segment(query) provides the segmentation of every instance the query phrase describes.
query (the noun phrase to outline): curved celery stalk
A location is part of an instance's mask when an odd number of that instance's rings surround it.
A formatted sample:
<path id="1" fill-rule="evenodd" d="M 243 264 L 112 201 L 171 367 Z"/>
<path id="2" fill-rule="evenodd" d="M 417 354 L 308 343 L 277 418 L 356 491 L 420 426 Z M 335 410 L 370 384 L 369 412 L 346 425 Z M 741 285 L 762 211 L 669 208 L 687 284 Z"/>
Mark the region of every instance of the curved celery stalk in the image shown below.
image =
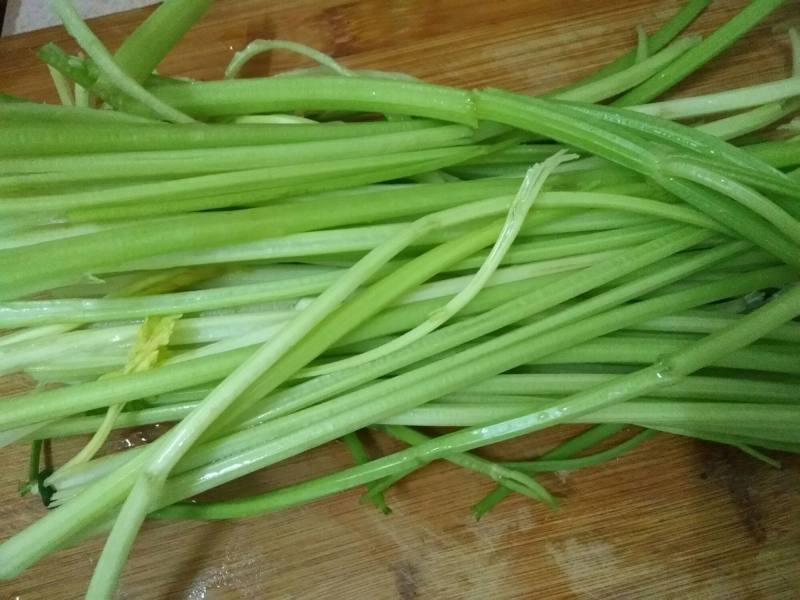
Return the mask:
<path id="1" fill-rule="evenodd" d="M 290 51 L 308 57 L 341 76 L 351 76 L 355 74 L 341 65 L 331 57 L 306 45 L 284 40 L 269 40 L 260 39 L 249 42 L 244 49 L 237 52 L 231 60 L 225 70 L 225 79 L 234 79 L 247 62 L 257 55 L 277 49 Z"/>
<path id="2" fill-rule="evenodd" d="M 588 102 L 600 102 L 627 90 L 660 71 L 690 49 L 698 45 L 702 39 L 698 36 L 689 36 L 674 42 L 659 52 L 639 62 L 620 72 L 602 79 L 572 87 L 568 90 L 552 94 L 551 97 L 561 99 Z"/>
<path id="3" fill-rule="evenodd" d="M 271 112 L 291 112 L 297 110 L 340 110 L 410 115 L 460 123 L 473 127 L 478 126 L 469 91 L 424 83 L 359 77 L 311 76 L 294 78 L 260 78 L 190 83 L 166 83 L 153 89 L 153 94 L 162 101 L 198 118 Z M 129 105 L 122 108 L 134 110 L 136 105 Z"/>

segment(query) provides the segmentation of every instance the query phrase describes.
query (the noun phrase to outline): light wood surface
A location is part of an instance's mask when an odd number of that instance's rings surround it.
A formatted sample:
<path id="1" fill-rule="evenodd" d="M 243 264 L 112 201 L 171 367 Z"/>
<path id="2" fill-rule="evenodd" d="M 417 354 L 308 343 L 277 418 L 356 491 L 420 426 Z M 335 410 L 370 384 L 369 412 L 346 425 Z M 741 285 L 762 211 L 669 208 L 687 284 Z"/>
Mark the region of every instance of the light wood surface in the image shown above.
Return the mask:
<path id="1" fill-rule="evenodd" d="M 664 435 L 608 465 L 543 481 L 565 499 L 556 512 L 519 497 L 510 498 L 477 524 L 468 508 L 492 487 L 486 480 L 443 463 L 435 463 L 398 485 L 387 495 L 395 512 L 388 517 L 358 502 L 359 490 L 278 514 L 239 522 L 148 524 L 137 542 L 122 583 L 120 599 L 283 599 L 350 598 L 410 600 L 508 598 L 800 598 L 800 462 L 787 456 L 782 470 L 773 470 L 727 448 Z M 463 86 L 491 85 L 535 93 L 572 80 L 612 59 L 634 43 L 637 23 L 652 31 L 674 12 L 679 2 L 652 0 L 503 0 L 413 0 L 392 2 L 375 0 L 221 0 L 161 66 L 161 73 L 217 78 L 234 52 L 253 38 L 283 38 L 308 43 L 334 55 L 346 65 L 404 71 L 431 81 Z M 800 4 L 791 0 L 765 23 L 683 86 L 681 92 L 724 88 L 786 76 L 790 66 L 785 26 L 800 22 Z M 14 581 L 0 582 L 0 599 L 63 600 L 81 598 L 103 540 L 93 540 L 51 556 Z M 75 49 L 62 29 L 50 29 L 0 40 L 0 91 L 54 101 L 45 69 L 33 54 L 47 40 Z M 36 498 L 19 498 L 15 489 L 26 468 L 27 448 L 0 449 L 0 538 L 8 537 L 44 512 Z M 240 491 L 277 486 L 349 464 L 342 444 L 332 444 L 236 484 Z M 92 21 L 95 31 L 113 49 L 147 13 L 148 8 Z M 567 433 L 562 428 L 486 451 L 493 456 L 531 457 Z M 704 33 L 728 18 L 744 3 L 716 1 L 692 29 Z M 252 62 L 246 73 L 252 75 L 305 65 L 302 59 L 278 53 Z M 24 379 L 0 380 L 0 396 L 23 389 Z M 77 441 L 55 444 L 56 461 L 76 450 Z M 384 439 L 371 442 L 376 453 L 394 447 Z M 126 431 L 129 440 L 141 435 Z"/>

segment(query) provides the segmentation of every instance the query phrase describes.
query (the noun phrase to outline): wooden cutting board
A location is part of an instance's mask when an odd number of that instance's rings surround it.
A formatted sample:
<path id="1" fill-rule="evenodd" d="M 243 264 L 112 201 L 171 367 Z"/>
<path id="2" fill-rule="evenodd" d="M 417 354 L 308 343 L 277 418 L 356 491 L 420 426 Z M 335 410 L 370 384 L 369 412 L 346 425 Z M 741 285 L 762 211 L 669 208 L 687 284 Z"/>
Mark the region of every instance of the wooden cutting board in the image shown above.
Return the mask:
<path id="1" fill-rule="evenodd" d="M 542 478 L 564 501 L 556 512 L 519 497 L 510 498 L 477 524 L 468 510 L 492 486 L 486 480 L 443 463 L 435 463 L 401 483 L 387 495 L 395 513 L 387 517 L 358 502 L 358 490 L 282 513 L 238 522 L 149 524 L 140 536 L 124 576 L 120 599 L 306 599 L 347 597 L 368 599 L 599 598 L 800 598 L 800 462 L 788 457 L 782 470 L 771 469 L 728 448 L 663 435 L 610 464 L 580 472 Z M 235 50 L 254 38 L 283 38 L 310 44 L 338 58 L 348 67 L 400 70 L 431 81 L 460 86 L 497 86 L 534 93 L 571 81 L 607 62 L 634 44 L 637 23 L 652 31 L 677 9 L 675 0 L 501 0 L 412 0 L 391 2 L 376 0 L 220 0 L 160 67 L 163 73 L 217 79 Z M 800 22 L 800 4 L 790 1 L 760 27 L 684 85 L 681 92 L 725 88 L 787 76 L 790 60 L 785 25 Z M 103 540 L 93 540 L 51 556 L 14 581 L 0 582 L 0 600 L 74 599 L 81 597 Z M 33 54 L 47 40 L 75 49 L 62 29 L 55 28 L 0 40 L 0 91 L 51 101 L 55 100 L 45 69 Z M 43 511 L 36 498 L 19 498 L 16 490 L 27 460 L 27 447 L 0 450 L 0 538 L 5 538 L 40 516 Z M 342 444 L 332 444 L 237 484 L 241 493 L 277 486 L 349 464 Z M 113 49 L 149 12 L 145 9 L 92 21 L 93 30 Z M 533 457 L 566 433 L 546 431 L 487 452 L 491 456 Z M 743 1 L 715 1 L 693 29 L 704 33 L 731 17 Z M 252 62 L 246 73 L 252 75 L 306 65 L 302 59 L 278 53 Z M 56 461 L 76 450 L 79 441 L 55 444 Z M 0 397 L 26 384 L 19 378 L 0 381 Z M 371 442 L 375 452 L 391 450 L 391 443 L 379 438 Z M 126 440 L 142 437 L 126 431 Z"/>

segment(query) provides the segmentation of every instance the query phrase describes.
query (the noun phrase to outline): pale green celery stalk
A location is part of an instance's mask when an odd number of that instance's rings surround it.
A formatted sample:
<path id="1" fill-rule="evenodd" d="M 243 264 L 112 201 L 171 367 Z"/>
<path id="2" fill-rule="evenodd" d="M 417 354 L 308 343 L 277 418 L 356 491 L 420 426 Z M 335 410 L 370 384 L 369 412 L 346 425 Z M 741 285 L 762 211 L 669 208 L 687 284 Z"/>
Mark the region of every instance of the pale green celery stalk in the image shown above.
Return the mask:
<path id="1" fill-rule="evenodd" d="M 519 240 L 507 253 L 503 264 L 516 264 L 538 260 L 544 260 L 620 248 L 643 243 L 660 234 L 666 226 L 660 222 L 646 225 L 620 228 L 616 230 L 553 236 L 536 236 L 530 241 Z M 469 269 L 479 267 L 484 258 L 484 254 L 480 254 L 456 265 L 455 269 Z"/>
<path id="2" fill-rule="evenodd" d="M 331 57 L 306 45 L 284 40 L 270 40 L 258 39 L 250 42 L 246 47 L 235 54 L 226 68 L 224 75 L 225 79 L 234 79 L 247 62 L 259 54 L 278 49 L 287 50 L 308 57 L 341 76 L 352 76 L 354 73 L 341 65 Z"/>
<path id="3" fill-rule="evenodd" d="M 382 333 L 391 333 L 408 330 L 425 322 L 424 315 L 436 314 L 447 307 L 447 303 L 437 302 L 431 314 L 424 311 L 429 303 L 424 307 L 419 304 L 428 300 L 441 298 L 450 294 L 458 294 L 466 290 L 470 292 L 469 285 L 474 277 L 466 276 L 438 281 L 422 285 L 399 300 L 400 304 L 411 305 L 411 309 L 398 318 L 398 311 L 388 310 L 383 318 L 375 317 L 381 321 L 367 323 L 362 327 L 355 328 L 351 334 L 346 336 L 346 344 L 352 344 L 353 340 L 370 339 L 376 337 L 376 330 Z M 523 289 L 532 289 L 536 285 L 528 282 L 535 278 L 539 284 L 546 282 L 541 279 L 549 274 L 575 270 L 586 265 L 595 264 L 619 254 L 615 251 L 571 258 L 563 261 L 547 261 L 550 263 L 563 262 L 559 265 L 543 264 L 518 265 L 497 271 L 481 292 L 495 286 L 520 282 L 526 284 Z M 169 362 L 178 362 L 206 355 L 227 351 L 268 341 L 274 333 L 273 328 L 262 331 L 253 331 L 238 337 L 232 337 L 176 356 Z M 306 377 L 332 371 L 327 364 L 311 366 L 298 372 L 297 377 Z M 472 314 L 480 309 L 476 307 L 469 310 L 461 308 L 461 315 Z M 354 357 L 352 361 L 348 361 L 348 366 L 354 363 L 363 364 L 363 360 Z M 340 364 L 335 370 L 343 368 Z M 388 326 L 392 331 L 386 331 Z M 401 347 L 409 344 L 397 345 Z"/>
<path id="4" fill-rule="evenodd" d="M 491 89 L 473 93 L 478 117 L 506 124 L 533 133 L 543 135 L 572 147 L 584 150 L 647 176 L 658 169 L 656 157 L 644 147 L 644 139 L 628 131 L 615 132 L 586 118 L 576 118 L 576 105 L 562 101 L 558 102 Z"/>
<path id="5" fill-rule="evenodd" d="M 539 483 L 531 477 L 520 472 L 511 465 L 504 465 L 467 453 L 455 453 L 447 458 L 449 462 L 487 476 L 510 490 L 543 502 L 554 508 L 557 504 L 556 499 Z M 413 429 L 407 427 L 390 425 L 379 429 L 392 437 L 412 446 L 429 441 L 431 438 Z M 367 494 L 371 497 L 377 492 L 372 490 L 382 490 L 380 486 L 371 489 Z M 409 471 L 415 470 L 417 466 L 412 466 Z"/>
<path id="6" fill-rule="evenodd" d="M 659 354 L 679 351 L 681 347 L 688 345 L 690 341 L 670 339 L 659 336 L 618 336 L 594 340 L 562 352 L 556 353 L 541 360 L 538 364 L 583 363 L 614 363 L 637 364 L 644 362 L 655 362 Z M 794 345 L 787 345 L 784 352 L 769 346 L 763 348 L 755 346 L 731 353 L 720 359 L 722 362 L 710 365 L 720 367 L 790 374 L 800 374 L 800 361 L 795 360 L 799 349 Z M 779 267 L 773 272 L 777 273 L 783 269 Z"/>
<path id="7" fill-rule="evenodd" d="M 800 269 L 800 254 L 797 250 L 797 246 L 770 227 L 768 222 L 755 215 L 738 203 L 732 202 L 727 196 L 689 181 L 659 175 L 656 180 L 665 188 L 681 197 L 704 213 L 711 214 L 721 222 L 727 225 L 738 234 L 754 243 L 796 270 Z"/>
<path id="8" fill-rule="evenodd" d="M 658 363 L 627 375 L 620 376 L 607 385 L 548 404 L 532 412 L 529 408 L 508 420 L 458 431 L 358 467 L 347 469 L 349 476 L 343 477 L 341 472 L 333 476 L 342 485 L 337 489 L 345 489 L 398 473 L 416 461 L 427 462 L 583 417 L 589 413 L 642 396 L 651 390 L 677 381 L 731 350 L 743 347 L 800 313 L 800 286 L 796 286 L 781 297 L 752 313 L 735 325 L 693 344 L 678 354 L 663 357 Z M 519 353 L 516 347 L 500 353 L 488 354 L 475 348 L 440 362 L 447 364 L 448 369 L 458 366 L 459 372 L 442 377 L 441 364 L 436 363 L 377 385 L 382 393 L 371 402 L 326 419 L 324 431 L 315 427 L 268 441 L 261 446 L 214 464 L 213 471 L 189 472 L 170 481 L 159 504 L 165 505 L 196 494 L 249 472 L 269 465 L 309 447 L 323 442 L 344 427 L 352 428 L 365 420 L 381 420 L 381 412 L 407 410 L 470 382 L 464 380 L 507 369 Z M 537 338 L 537 350 L 559 338 L 589 335 L 599 327 L 614 327 L 608 320 L 619 322 L 621 314 L 653 317 L 655 308 L 644 302 L 595 317 Z M 324 477 L 294 488 L 293 504 L 317 497 L 316 491 L 331 479 Z M 261 512 L 284 490 L 263 496 L 261 502 L 249 504 L 249 509 Z M 14 551 L 23 551 L 23 535 L 17 535 Z M 355 395 L 367 395 L 371 388 L 366 388 Z M 524 345 L 523 354 L 531 351 L 530 345 Z M 474 361 L 476 354 L 482 354 L 482 361 Z M 310 417 L 315 409 L 308 409 L 304 412 Z M 662 304 L 661 310 L 671 310 Z"/>
<path id="9" fill-rule="evenodd" d="M 306 232 L 240 244 L 232 244 L 213 249 L 192 251 L 166 255 L 124 264 L 117 267 L 117 272 L 132 270 L 165 268 L 171 266 L 179 266 L 206 264 L 218 264 L 281 259 L 288 259 L 366 251 L 397 232 L 404 227 L 402 223 Z M 426 239 L 418 242 L 424 244 L 430 241 Z"/>
<path id="10" fill-rule="evenodd" d="M 120 224 L 82 224 L 82 225 L 59 227 L 39 227 L 23 231 L 5 236 L 0 242 L 0 249 L 12 248 L 31 245 L 43 242 L 72 237 L 109 229 L 117 226 Z"/>
<path id="11" fill-rule="evenodd" d="M 228 374 L 252 353 L 252 349 L 244 349 L 122 377 L 90 382 L 75 386 L 28 393 L 3 399 L 4 421 L 0 427 L 0 431 L 27 423 L 40 422 L 50 418 L 62 417 L 97 408 L 105 407 L 118 402 L 136 400 L 166 392 L 217 381 Z"/>
<path id="12" fill-rule="evenodd" d="M 91 59 L 104 76 L 108 79 L 108 87 L 115 91 L 139 102 L 155 115 L 169 121 L 177 123 L 186 123 L 193 122 L 192 118 L 154 96 L 123 71 L 100 41 L 83 21 L 69 0 L 51 0 L 51 6 L 54 12 L 59 16 L 67 30 Z M 104 98 L 113 104 L 117 104 L 110 94 L 103 93 Z"/>
<path id="13" fill-rule="evenodd" d="M 144 117 L 107 110 L 99 110 L 86 107 L 65 107 L 61 105 L 44 104 L 31 102 L 9 103 L 0 102 L 0 116 L 4 124 L 4 131 L 8 127 L 14 130 L 19 127 L 31 127 L 45 129 L 45 124 L 53 131 L 53 125 L 85 126 L 98 124 L 129 125 L 134 124 L 138 126 L 151 125 L 155 121 Z"/>
<path id="14" fill-rule="evenodd" d="M 299 257 L 315 254 L 338 253 L 368 248 L 371 241 L 391 232 L 394 224 L 367 228 L 304 233 L 256 242 L 161 256 L 119 265 L 116 270 L 165 268 L 169 267 L 278 258 Z M 726 233 L 727 229 L 692 208 L 627 195 L 592 192 L 543 192 L 537 202 L 540 209 L 593 209 L 616 210 L 694 225 Z M 523 233 L 528 233 L 528 224 L 523 227 Z M 534 218 L 533 223 L 538 226 Z"/>
<path id="15" fill-rule="evenodd" d="M 169 202 L 185 199 L 192 201 L 197 195 L 207 196 L 224 193 L 228 198 L 221 198 L 214 209 L 240 204 L 237 193 L 256 190 L 260 192 L 288 184 L 302 184 L 305 178 L 318 178 L 359 174 L 389 166 L 410 165 L 426 161 L 456 162 L 484 151 L 482 147 L 454 146 L 424 150 L 401 151 L 384 155 L 355 158 L 348 157 L 314 161 L 306 164 L 291 164 L 253 168 L 238 171 L 217 173 L 96 190 L 74 192 L 67 194 L 6 198 L 0 207 L 0 216 L 33 213 L 42 213 L 52 215 L 68 214 L 71 210 L 126 203 Z M 354 145 L 365 143 L 350 141 Z"/>
<path id="16" fill-rule="evenodd" d="M 599 102 L 605 100 L 625 91 L 643 82 L 662 70 L 690 49 L 697 46 L 701 41 L 701 36 L 689 36 L 685 38 L 679 39 L 657 53 L 613 75 L 574 87 L 565 91 L 554 93 L 552 97 L 561 99 L 588 102 Z"/>
<path id="17" fill-rule="evenodd" d="M 665 174 L 683 178 L 714 190 L 738 202 L 751 210 L 770 223 L 796 245 L 800 245 L 800 223 L 778 205 L 756 191 L 730 178 L 718 174 L 695 163 L 685 162 L 679 158 L 669 159 L 661 165 Z"/>
<path id="18" fill-rule="evenodd" d="M 674 315 L 639 324 L 635 329 L 647 331 L 677 331 L 699 333 L 710 333 L 723 328 L 740 317 L 709 313 L 705 311 L 691 311 L 686 313 Z M 798 343 L 800 339 L 800 324 L 791 322 L 767 334 L 764 338 Z"/>
<path id="19" fill-rule="evenodd" d="M 303 211 L 298 211 L 295 204 L 278 205 L 254 209 L 178 216 L 120 227 L 113 230 L 19 248 L 0 251 L 0 300 L 6 300 L 65 284 L 84 273 L 105 271 L 125 261 L 190 249 L 223 245 L 233 239 L 243 241 L 317 229 L 396 218 L 444 208 L 474 199 L 489 197 L 496 182 L 487 185 L 457 182 L 442 185 L 437 194 L 426 193 L 410 194 L 404 189 L 404 202 L 376 202 L 375 198 L 359 194 L 331 198 L 322 203 L 306 203 Z M 52 261 L 54 254 L 61 257 L 57 264 Z M 171 236 L 163 236 L 163 230 L 171 231 Z"/>
<path id="20" fill-rule="evenodd" d="M 423 320 L 428 315 L 443 304 L 443 299 L 438 297 L 390 307 L 341 339 L 335 346 L 337 348 L 406 330 Z M 547 286 L 567 275 L 561 272 L 486 288 L 463 311 L 463 315 L 475 315 L 508 302 L 520 296 L 529 294 L 539 287 Z"/>
<path id="21" fill-rule="evenodd" d="M 463 165 L 478 164 L 505 164 L 510 163 L 526 165 L 543 160 L 551 156 L 560 150 L 566 149 L 563 145 L 550 143 L 543 143 L 539 144 L 527 144 L 514 146 L 505 150 L 462 162 Z"/>
<path id="22" fill-rule="evenodd" d="M 533 204 L 539 196 L 549 174 L 561 163 L 578 157 L 562 151 L 529 169 L 518 192 L 510 206 L 506 221 L 494 245 L 476 273 L 457 294 L 444 305 L 431 314 L 426 320 L 389 342 L 357 356 L 327 363 L 316 368 L 306 374 L 316 375 L 364 364 L 397 351 L 417 341 L 440 327 L 470 303 L 487 284 L 498 268 L 507 252 L 514 242 Z"/>
<path id="23" fill-rule="evenodd" d="M 598 423 L 637 424 L 644 427 L 671 426 L 679 427 L 736 430 L 740 425 L 762 433 L 767 440 L 773 432 L 794 432 L 794 440 L 800 440 L 796 431 L 800 421 L 796 403 L 786 405 L 774 404 L 758 404 L 686 401 L 674 400 L 652 400 L 642 396 L 639 401 L 630 401 L 620 405 L 602 408 L 567 419 L 565 423 Z M 420 427 L 462 427 L 493 423 L 535 410 L 539 406 L 556 404 L 559 399 L 535 397 L 527 400 L 515 395 L 516 401 L 498 401 L 488 398 L 485 405 L 476 403 L 432 402 L 382 420 L 382 424 L 389 424 Z"/>
<path id="24" fill-rule="evenodd" d="M 260 379 L 262 388 L 264 376 L 286 356 L 291 356 L 296 344 L 308 344 L 307 336 L 330 316 L 336 315 L 337 308 L 364 283 L 413 240 L 433 230 L 497 213 L 497 201 L 467 205 L 428 215 L 409 225 L 402 231 L 371 251 L 314 300 L 282 329 L 270 342 L 263 345 L 219 384 L 203 401 L 200 406 L 162 437 L 163 442 L 148 460 L 130 489 L 130 493 L 121 508 L 96 567 L 90 585 L 88 595 L 108 596 L 115 589 L 123 566 L 141 524 L 159 496 L 170 473 L 183 456 L 226 412 L 225 421 L 230 422 L 237 413 L 233 403 Z M 303 366 L 304 362 L 299 361 L 294 370 Z M 273 388 L 280 384 L 278 379 Z"/>
<path id="25" fill-rule="evenodd" d="M 0 104 L 0 117 L 4 122 L 4 135 L 0 141 L 0 156 L 14 158 L 21 156 L 50 157 L 88 153 L 98 154 L 155 150 L 165 151 L 190 150 L 276 144 L 291 144 L 355 138 L 425 130 L 439 126 L 438 122 L 426 120 L 412 120 L 400 122 L 371 122 L 295 125 L 291 127 L 272 125 L 215 124 L 210 127 L 203 124 L 186 124 L 178 127 L 112 111 L 70 108 L 67 115 L 52 105 L 34 104 L 24 110 L 10 110 L 7 105 Z M 2 165 L 25 169 L 24 161 L 10 162 Z"/>
<path id="26" fill-rule="evenodd" d="M 739 148 L 698 128 L 690 127 L 645 114 L 638 114 L 629 110 L 610 107 L 604 107 L 575 103 L 565 103 L 571 111 L 593 117 L 611 125 L 619 126 L 642 135 L 649 139 L 670 145 L 683 151 L 688 150 L 703 157 L 712 156 L 718 161 L 722 160 L 732 165 L 755 170 L 785 182 L 787 178 L 779 171 Z"/>
<path id="27" fill-rule="evenodd" d="M 800 79 L 793 77 L 773 82 L 753 85 L 732 90 L 685 98 L 672 99 L 654 103 L 628 107 L 628 109 L 640 113 L 672 120 L 686 119 L 700 116 L 751 108 L 769 103 L 781 101 L 800 96 Z"/>
<path id="28" fill-rule="evenodd" d="M 650 79 L 629 92 L 616 101 L 618 105 L 629 106 L 647 102 L 672 87 L 713 58 L 722 52 L 761 21 L 782 4 L 784 0 L 754 0 L 729 21 L 710 34 L 705 40 L 684 54 Z"/>
<path id="29" fill-rule="evenodd" d="M 719 164 L 710 159 L 692 156 L 683 157 L 667 157 L 665 161 L 667 171 L 673 162 L 678 163 L 686 167 L 700 167 L 706 174 L 712 173 L 714 177 L 722 176 L 732 181 L 732 185 L 748 185 L 760 190 L 773 194 L 777 196 L 773 201 L 777 204 L 785 199 L 800 200 L 800 182 L 794 180 L 790 177 L 780 179 L 746 167 L 724 165 L 721 169 Z M 736 196 L 731 192 L 731 198 Z M 698 174 L 692 174 L 696 178 Z"/>
<path id="30" fill-rule="evenodd" d="M 586 105 L 582 107 L 530 97 L 524 98 L 503 92 L 491 91 L 476 94 L 479 115 L 495 121 L 507 123 L 523 129 L 545 134 L 559 141 L 587 149 L 608 159 L 652 177 L 661 186 L 736 232 L 779 257 L 788 264 L 800 269 L 800 257 L 795 246 L 761 219 L 742 206 L 715 192 L 685 181 L 663 175 L 657 157 L 648 151 L 646 142 L 636 134 L 613 127 L 601 119 L 588 119 L 597 109 Z"/>
<path id="31" fill-rule="evenodd" d="M 622 254 L 623 250 L 613 249 L 605 251 L 594 252 L 557 259 L 518 264 L 497 270 L 487 281 L 486 288 L 553 275 L 593 265 Z M 410 304 L 457 294 L 468 287 L 474 276 L 470 275 L 462 275 L 453 277 L 445 278 L 419 286 L 416 290 L 403 297 L 398 303 L 399 305 Z M 665 232 L 666 227 L 661 229 L 659 233 Z"/>
<path id="32" fill-rule="evenodd" d="M 75 106 L 75 100 L 72 94 L 72 90 L 70 89 L 68 80 L 58 71 L 49 65 L 48 66 L 48 70 L 57 92 L 61 104 L 65 106 Z"/>
<path id="33" fill-rule="evenodd" d="M 654 391 L 652 396 L 662 398 L 698 398 L 704 400 L 723 400 L 727 402 L 739 402 L 790 403 L 800 399 L 796 385 L 792 383 L 752 378 L 694 375 L 669 387 Z M 556 396 L 578 392 L 606 383 L 616 375 L 601 373 L 568 373 L 504 374 L 491 378 L 461 392 L 454 400 L 461 402 L 483 402 L 487 396 L 504 396 L 533 395 Z M 731 320 L 728 325 L 736 322 Z"/>
<path id="34" fill-rule="evenodd" d="M 649 56 L 662 49 L 683 31 L 708 5 L 711 0 L 689 0 L 680 10 L 667 21 L 652 35 L 647 38 L 647 50 Z M 572 84 L 553 93 L 561 92 L 613 75 L 630 67 L 635 64 L 638 48 L 626 53 L 607 65 L 595 71 L 586 77 Z"/>
<path id="35" fill-rule="evenodd" d="M 616 424 L 598 424 L 564 441 L 554 448 L 543 454 L 539 460 L 567 460 L 595 445 L 619 433 L 624 427 Z M 473 506 L 472 511 L 478 521 L 511 493 L 509 489 L 500 486 L 489 493 L 480 501 Z"/>
<path id="36" fill-rule="evenodd" d="M 154 95 L 162 101 L 198 118 L 272 112 L 292 112 L 298 110 L 340 110 L 400 114 L 437 119 L 475 127 L 477 123 L 470 93 L 462 90 L 418 82 L 356 77 L 325 77 L 309 76 L 300 78 L 259 78 L 191 83 L 168 83 L 153 89 Z M 123 105 L 122 109 L 134 108 Z"/>
<path id="37" fill-rule="evenodd" d="M 40 326 L 35 328 L 18 331 L 6 335 L 0 336 L 0 349 L 5 350 L 4 346 L 10 346 L 16 344 L 23 344 L 35 340 L 40 340 L 41 338 L 60 334 L 72 330 L 76 325 L 73 323 L 63 323 L 61 324 Z"/>
<path id="38" fill-rule="evenodd" d="M 121 177 L 145 177 L 190 175 L 261 168 L 348 158 L 367 157 L 377 154 L 389 154 L 457 145 L 467 142 L 471 130 L 463 126 L 446 125 L 421 130 L 373 135 L 361 138 L 312 141 L 289 144 L 272 143 L 261 145 L 175 150 L 158 150 L 21 158 L 0 160 L 0 169 L 6 172 L 28 174 L 2 178 L 1 182 L 3 191 L 13 191 L 15 185 L 44 182 L 57 183 Z M 86 170 L 90 173 L 74 173 Z"/>
<path id="39" fill-rule="evenodd" d="M 542 208 L 596 208 L 610 210 L 628 211 L 661 219 L 665 219 L 723 232 L 728 231 L 695 209 L 683 206 L 621 194 L 616 194 L 597 192 L 554 192 L 543 192 L 540 201 L 536 203 Z"/>
<path id="40" fill-rule="evenodd" d="M 159 63 L 174 45 L 209 8 L 214 0 L 165 0 L 125 39 L 114 54 L 114 60 L 127 75 L 141 84 L 153 71 Z M 99 85 L 103 83 L 101 78 Z"/>
<path id="41" fill-rule="evenodd" d="M 796 100 L 788 100 L 780 102 L 773 102 L 736 114 L 713 121 L 695 126 L 695 129 L 725 140 L 736 138 L 759 130 L 797 111 L 800 106 Z"/>
<path id="42" fill-rule="evenodd" d="M 0 374 L 8 374 L 17 370 L 40 366 L 50 366 L 60 363 L 59 357 L 98 353 L 116 355 L 119 350 L 130 348 L 137 331 L 137 324 L 89 329 L 67 333 L 55 331 L 45 337 L 0 347 Z M 268 330 L 271 326 L 273 335 L 296 311 L 272 311 L 274 312 L 218 317 L 203 317 L 192 319 L 183 319 L 177 324 L 170 341 L 171 345 L 194 344 L 216 342 L 229 337 L 241 336 L 251 332 L 254 328 Z"/>
<path id="43" fill-rule="evenodd" d="M 411 177 L 414 173 L 424 172 L 434 167 L 445 167 L 461 160 L 488 151 L 483 147 L 452 146 L 453 147 L 351 160 L 347 169 L 339 169 L 329 161 L 312 165 L 318 172 L 307 172 L 305 178 L 296 171 L 304 165 L 279 167 L 286 174 L 295 173 L 282 181 L 273 181 L 269 185 L 259 184 L 246 186 L 233 195 L 221 188 L 204 193 L 196 193 L 169 203 L 146 202 L 140 203 L 116 203 L 93 207 L 67 210 L 60 213 L 63 222 L 73 223 L 127 219 L 146 216 L 163 216 L 171 214 L 236 206 L 243 207 L 257 207 L 279 200 L 294 203 L 305 194 L 343 190 L 350 188 Z M 234 175 L 252 172 L 246 171 L 230 174 Z"/>

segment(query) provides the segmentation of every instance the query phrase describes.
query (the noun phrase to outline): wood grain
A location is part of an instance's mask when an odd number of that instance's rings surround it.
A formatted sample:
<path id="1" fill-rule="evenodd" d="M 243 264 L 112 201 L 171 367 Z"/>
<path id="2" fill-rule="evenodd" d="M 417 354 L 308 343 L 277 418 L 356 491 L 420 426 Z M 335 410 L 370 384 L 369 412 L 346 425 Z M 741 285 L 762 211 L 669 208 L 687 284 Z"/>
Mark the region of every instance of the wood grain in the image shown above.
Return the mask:
<path id="1" fill-rule="evenodd" d="M 354 597 L 371 599 L 596 598 L 800 598 L 797 551 L 800 546 L 800 474 L 798 461 L 787 458 L 784 470 L 773 470 L 725 448 L 662 435 L 610 465 L 544 481 L 564 498 L 563 507 L 555 512 L 515 496 L 477 524 L 468 510 L 491 486 L 485 480 L 439 462 L 405 480 L 388 494 L 395 513 L 387 517 L 358 502 L 358 490 L 275 515 L 237 522 L 149 524 L 140 536 L 123 580 L 120 599 L 229 599 Z M 234 51 L 253 38 L 283 38 L 308 43 L 330 53 L 348 66 L 405 71 L 428 80 L 459 86 L 491 85 L 535 93 L 572 80 L 606 62 L 631 46 L 636 23 L 651 31 L 673 13 L 679 2 L 652 0 L 504 0 L 354 1 L 332 0 L 221 0 L 163 63 L 161 73 L 218 78 Z M 786 76 L 789 66 L 788 43 L 780 30 L 800 20 L 798 3 L 789 2 L 756 30 L 679 89 L 677 93 L 729 87 Z M 15 581 L 0 582 L 0 599 L 80 598 L 103 540 L 92 540 L 44 560 Z M 42 100 L 55 100 L 45 69 L 34 56 L 35 48 L 50 40 L 74 49 L 62 29 L 55 28 L 0 40 L 0 90 Z M 26 447 L 0 450 L 0 538 L 7 537 L 43 514 L 37 499 L 17 497 L 16 486 L 27 460 Z M 347 455 L 341 444 L 331 444 L 235 484 L 252 490 L 276 486 L 347 465 Z M 112 49 L 144 18 L 149 8 L 92 21 L 95 31 Z M 535 456 L 566 431 L 546 432 L 487 451 L 493 455 Z M 692 30 L 704 33 L 729 18 L 744 2 L 715 1 Z M 306 65 L 302 59 L 278 53 L 248 65 L 250 75 Z M 0 396 L 22 389 L 26 382 L 18 378 L 0 382 Z M 80 440 L 56 444 L 56 461 L 73 453 Z M 390 451 L 392 443 L 376 438 L 375 450 Z"/>

